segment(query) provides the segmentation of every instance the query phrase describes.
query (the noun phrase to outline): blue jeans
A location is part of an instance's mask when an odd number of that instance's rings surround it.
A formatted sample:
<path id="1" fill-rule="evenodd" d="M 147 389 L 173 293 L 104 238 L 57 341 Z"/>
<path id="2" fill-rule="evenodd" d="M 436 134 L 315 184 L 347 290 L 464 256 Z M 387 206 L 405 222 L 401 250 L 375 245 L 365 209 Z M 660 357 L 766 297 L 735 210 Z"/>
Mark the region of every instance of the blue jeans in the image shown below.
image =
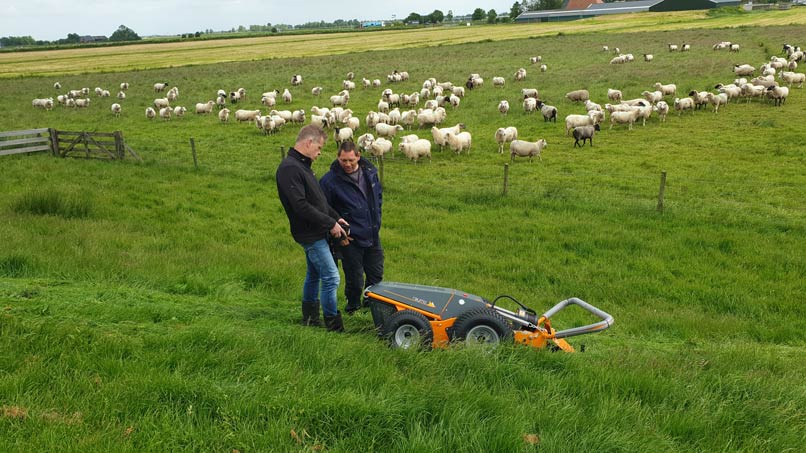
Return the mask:
<path id="1" fill-rule="evenodd" d="M 305 251 L 307 266 L 307 271 L 303 289 L 302 301 L 307 302 L 319 301 L 325 316 L 334 316 L 338 315 L 337 300 L 337 290 L 340 283 L 340 278 L 338 270 L 333 258 L 328 244 L 325 238 L 312 243 L 301 244 Z M 320 296 L 320 282 L 321 284 L 321 299 Z"/>

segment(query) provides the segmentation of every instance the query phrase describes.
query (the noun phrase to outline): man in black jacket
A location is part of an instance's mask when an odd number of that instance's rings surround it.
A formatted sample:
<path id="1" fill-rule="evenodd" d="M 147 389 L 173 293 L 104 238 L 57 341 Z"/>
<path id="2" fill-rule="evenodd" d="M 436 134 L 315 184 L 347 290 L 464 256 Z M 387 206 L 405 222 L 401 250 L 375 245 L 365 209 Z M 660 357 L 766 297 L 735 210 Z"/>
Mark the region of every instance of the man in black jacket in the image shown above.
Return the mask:
<path id="1" fill-rule="evenodd" d="M 383 278 L 384 264 L 384 255 L 379 236 L 381 224 L 382 192 L 377 170 L 369 161 L 363 158 L 353 142 L 343 142 L 338 152 L 337 159 L 331 165 L 330 171 L 321 178 L 320 184 L 329 204 L 350 224 L 349 238 L 340 241 L 340 248 L 345 279 L 346 312 L 350 314 L 361 307 L 361 296 L 366 287 L 380 282 Z"/>
<path id="2" fill-rule="evenodd" d="M 342 226 L 350 225 L 333 209 L 329 206 L 311 167 L 313 161 L 318 158 L 327 136 L 323 130 L 314 125 L 308 125 L 301 129 L 295 143 L 277 169 L 276 178 L 279 197 L 289 219 L 292 236 L 305 250 L 307 266 L 302 299 L 303 325 L 320 325 L 319 316 L 319 307 L 321 303 L 326 327 L 332 331 L 343 331 L 342 318 L 337 306 L 337 291 L 340 281 L 338 269 L 331 254 L 327 240 L 328 234 L 336 238 L 348 236 Z"/>

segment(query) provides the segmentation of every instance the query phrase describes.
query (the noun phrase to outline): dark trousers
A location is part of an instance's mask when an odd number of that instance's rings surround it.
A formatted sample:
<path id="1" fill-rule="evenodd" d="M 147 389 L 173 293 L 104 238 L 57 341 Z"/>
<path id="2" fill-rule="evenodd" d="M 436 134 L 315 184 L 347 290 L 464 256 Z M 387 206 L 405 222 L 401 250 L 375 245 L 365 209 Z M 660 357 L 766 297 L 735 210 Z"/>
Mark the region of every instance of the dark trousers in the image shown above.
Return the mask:
<path id="1" fill-rule="evenodd" d="M 345 294 L 347 301 L 346 311 L 351 311 L 360 308 L 363 290 L 367 287 L 378 283 L 382 280 L 384 267 L 384 253 L 381 244 L 368 247 L 362 247 L 352 244 L 346 247 L 341 247 L 342 263 L 345 279 Z"/>

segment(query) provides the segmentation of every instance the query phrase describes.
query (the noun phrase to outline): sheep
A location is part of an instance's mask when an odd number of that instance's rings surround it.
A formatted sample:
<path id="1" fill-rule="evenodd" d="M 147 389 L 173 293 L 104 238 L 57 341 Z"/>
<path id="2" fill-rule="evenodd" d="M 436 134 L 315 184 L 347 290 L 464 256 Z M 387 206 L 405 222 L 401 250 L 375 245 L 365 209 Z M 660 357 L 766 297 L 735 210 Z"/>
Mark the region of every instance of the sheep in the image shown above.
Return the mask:
<path id="1" fill-rule="evenodd" d="M 740 45 L 738 44 L 731 44 L 729 50 L 731 52 L 739 52 L 740 50 Z"/>
<path id="2" fill-rule="evenodd" d="M 333 107 L 340 106 L 345 106 L 348 104 L 349 100 L 349 95 L 334 95 L 330 97 L 331 106 L 332 105 Z"/>
<path id="3" fill-rule="evenodd" d="M 465 96 L 465 88 L 463 87 L 456 86 L 451 90 L 453 95 L 462 98 Z"/>
<path id="4" fill-rule="evenodd" d="M 471 90 L 483 86 L 484 80 L 477 74 L 471 74 L 465 84 L 468 90 Z M 459 95 L 457 92 L 453 94 Z M 457 87 L 454 87 L 455 91 Z"/>
<path id="5" fill-rule="evenodd" d="M 530 57 L 530 62 L 531 64 L 535 64 L 542 61 L 542 56 L 537 56 L 535 57 Z"/>
<path id="6" fill-rule="evenodd" d="M 278 130 L 280 128 L 285 125 L 286 122 L 285 119 L 279 116 L 274 115 L 270 115 L 272 120 L 275 124 L 274 130 Z"/>
<path id="7" fill-rule="evenodd" d="M 125 82 L 121 82 L 123 83 L 120 83 L 119 88 L 120 91 L 127 91 L 129 87 L 129 83 Z"/>
<path id="8" fill-rule="evenodd" d="M 290 83 L 293 86 L 298 86 L 302 84 L 303 80 L 303 79 L 302 75 L 297 74 L 292 76 Z"/>
<path id="9" fill-rule="evenodd" d="M 659 91 L 665 96 L 669 95 L 670 96 L 675 96 L 677 88 L 675 84 L 663 84 L 659 82 L 654 84 L 655 90 Z"/>
<path id="10" fill-rule="evenodd" d="M 413 107 L 418 105 L 419 103 L 420 97 L 420 93 L 414 92 L 409 96 L 409 100 L 408 105 Z"/>
<path id="11" fill-rule="evenodd" d="M 230 110 L 227 108 L 222 108 L 218 113 L 218 117 L 220 122 L 223 123 L 227 123 L 229 120 L 229 116 Z"/>
<path id="12" fill-rule="evenodd" d="M 493 86 L 495 87 L 499 87 L 503 88 L 505 84 L 505 78 L 503 77 L 493 77 L 492 82 L 493 80 Z"/>
<path id="13" fill-rule="evenodd" d="M 518 139 L 518 132 L 517 128 L 513 127 L 507 127 L 505 128 L 498 128 L 495 133 L 494 137 L 499 146 L 499 154 L 503 154 L 505 144 L 514 140 Z"/>
<path id="14" fill-rule="evenodd" d="M 538 100 L 536 104 L 537 108 L 539 108 L 544 118 L 544 122 L 548 122 L 553 121 L 555 124 L 558 113 L 558 111 L 556 107 L 546 104 L 539 100 Z"/>
<path id="15" fill-rule="evenodd" d="M 642 126 L 646 126 L 646 121 L 650 118 L 653 110 L 652 106 L 649 104 L 644 105 L 635 107 L 638 111 L 638 118 L 642 118 Z"/>
<path id="16" fill-rule="evenodd" d="M 377 105 L 377 110 L 380 112 L 387 113 L 390 111 L 390 107 L 388 102 L 381 100 L 380 100 Z"/>
<path id="17" fill-rule="evenodd" d="M 681 48 L 681 52 L 685 52 L 690 51 L 691 47 L 689 44 L 684 43 Z"/>
<path id="18" fill-rule="evenodd" d="M 411 134 L 400 137 L 401 144 L 402 143 L 411 143 L 415 142 L 420 139 L 418 135 L 416 134 Z"/>
<path id="19" fill-rule="evenodd" d="M 755 85 L 761 85 L 766 88 L 771 86 L 778 85 L 778 84 L 775 80 L 774 76 L 762 76 L 754 78 L 749 82 Z"/>
<path id="20" fill-rule="evenodd" d="M 791 61 L 787 64 L 787 69 L 789 69 L 789 71 L 794 71 L 797 69 L 798 65 L 798 64 L 795 60 Z"/>
<path id="21" fill-rule="evenodd" d="M 526 71 L 524 68 L 520 68 L 515 72 L 514 76 L 514 80 L 517 81 L 521 81 L 525 80 L 526 76 Z"/>
<path id="22" fill-rule="evenodd" d="M 154 99 L 153 104 L 156 110 L 157 109 L 164 108 L 169 106 L 170 102 L 167 98 L 156 98 L 158 99 Z"/>
<path id="23" fill-rule="evenodd" d="M 147 107 L 145 110 L 145 114 L 146 118 L 151 119 L 155 118 L 156 117 L 156 113 L 155 110 L 151 107 Z"/>
<path id="24" fill-rule="evenodd" d="M 507 100 L 501 100 L 498 106 L 498 111 L 503 114 L 505 115 L 508 113 L 510 106 Z"/>
<path id="25" fill-rule="evenodd" d="M 170 103 L 171 102 L 176 101 L 177 97 L 178 99 L 178 94 L 176 91 L 170 90 L 166 93 L 166 97 Z"/>
<path id="26" fill-rule="evenodd" d="M 331 122 L 328 115 L 321 115 L 311 114 L 310 123 L 315 125 L 323 129 L 331 126 Z"/>
<path id="27" fill-rule="evenodd" d="M 183 117 L 187 110 L 184 106 L 177 106 L 173 108 L 173 115 L 177 117 Z"/>
<path id="28" fill-rule="evenodd" d="M 737 98 L 737 97 L 741 96 L 742 92 L 741 93 L 741 88 L 733 84 L 726 85 L 718 84 L 714 87 L 721 93 L 725 93 L 729 99 Z"/>
<path id="29" fill-rule="evenodd" d="M 614 47 L 613 49 L 613 53 L 618 55 L 619 54 L 621 53 L 619 47 Z"/>
<path id="30" fill-rule="evenodd" d="M 418 112 L 417 118 L 418 124 L 420 128 L 427 124 L 436 125 L 440 124 L 446 118 L 447 114 L 445 109 L 441 107 L 437 107 L 437 108 L 433 110 L 427 109 L 423 109 Z"/>
<path id="31" fill-rule="evenodd" d="M 707 101 L 712 105 L 714 109 L 714 113 L 718 113 L 720 105 L 726 105 L 728 102 L 728 95 L 724 93 L 715 94 L 709 92 L 706 97 Z"/>
<path id="32" fill-rule="evenodd" d="M 320 96 L 323 90 L 324 89 L 320 86 L 316 86 L 311 89 L 311 94 L 314 96 Z"/>
<path id="33" fill-rule="evenodd" d="M 75 100 L 71 98 L 67 98 L 65 101 L 65 107 L 69 107 L 73 108 L 76 107 Z"/>
<path id="34" fill-rule="evenodd" d="M 85 95 L 84 94 L 83 90 L 69 90 L 67 94 L 69 98 L 77 98 L 83 95 Z"/>
<path id="35" fill-rule="evenodd" d="M 740 65 L 736 64 L 738 65 L 734 65 L 734 73 L 738 76 L 752 76 L 756 69 L 752 66 L 748 64 L 744 64 Z"/>
<path id="36" fill-rule="evenodd" d="M 215 101 L 209 101 L 205 103 L 197 103 L 195 107 L 195 113 L 198 114 L 204 114 L 211 113 L 214 105 L 215 105 Z"/>
<path id="37" fill-rule="evenodd" d="M 646 62 L 652 62 L 654 58 L 654 55 L 652 54 L 643 54 L 644 60 Z"/>
<path id="38" fill-rule="evenodd" d="M 798 88 L 802 88 L 804 81 L 806 81 L 806 74 L 802 73 L 791 72 L 783 71 L 779 74 L 779 78 L 787 82 L 788 82 L 790 88 L 794 83 L 798 83 Z"/>
<path id="39" fill-rule="evenodd" d="M 523 99 L 530 98 L 538 99 L 539 95 L 538 90 L 535 88 L 523 88 L 525 89 L 521 89 Z"/>
<path id="40" fill-rule="evenodd" d="M 280 111 L 276 110 L 271 110 L 268 115 L 274 116 L 278 116 L 282 118 L 287 122 L 291 122 L 293 113 L 289 110 L 284 110 Z"/>
<path id="41" fill-rule="evenodd" d="M 282 98 L 285 103 L 291 103 L 292 101 L 292 96 L 289 90 L 285 88 L 282 94 Z"/>
<path id="42" fill-rule="evenodd" d="M 376 88 L 381 86 L 381 82 L 380 79 L 373 79 L 372 83 L 372 87 L 374 87 Z"/>
<path id="43" fill-rule="evenodd" d="M 240 109 L 235 111 L 235 118 L 239 123 L 245 121 L 254 121 L 256 117 L 260 115 L 260 110 L 246 110 Z"/>
<path id="44" fill-rule="evenodd" d="M 32 104 L 33 108 L 39 108 L 50 111 L 53 107 L 53 99 L 51 98 L 46 98 L 44 99 L 33 99 Z"/>
<path id="45" fill-rule="evenodd" d="M 408 159 L 412 160 L 416 164 L 421 157 L 428 157 L 430 163 L 431 159 L 431 142 L 425 139 L 419 139 L 413 142 L 402 142 L 399 144 L 399 148 Z"/>
<path id="46" fill-rule="evenodd" d="M 356 86 L 356 85 L 353 81 L 349 80 L 343 80 L 343 83 L 342 88 L 345 90 L 355 90 Z"/>
<path id="47" fill-rule="evenodd" d="M 685 98 L 675 98 L 674 103 L 674 107 L 678 112 L 679 117 L 684 110 L 693 110 L 695 106 L 694 100 L 689 97 Z"/>
<path id="48" fill-rule="evenodd" d="M 612 101 L 616 102 L 620 101 L 623 97 L 621 90 L 608 88 L 607 93 L 607 98 Z"/>
<path id="49" fill-rule="evenodd" d="M 125 92 L 121 91 L 117 94 L 117 98 L 120 100 L 125 100 L 126 96 Z"/>
<path id="50" fill-rule="evenodd" d="M 565 119 L 566 126 L 565 135 L 568 136 L 571 129 L 575 127 L 581 126 L 598 124 L 605 117 L 602 111 L 591 111 L 586 115 L 579 115 L 575 114 L 567 115 Z"/>
<path id="51" fill-rule="evenodd" d="M 452 131 L 448 131 L 445 135 L 448 146 L 449 145 L 450 149 L 460 155 L 462 151 L 470 152 L 472 141 L 472 135 L 468 132 L 461 132 L 457 134 Z"/>
<path id="52" fill-rule="evenodd" d="M 461 100 L 458 96 L 451 94 L 449 98 L 449 102 L 453 107 L 455 109 L 459 107 Z"/>
<path id="53" fill-rule="evenodd" d="M 699 92 L 695 90 L 689 91 L 689 96 L 694 100 L 694 106 L 695 110 L 699 110 L 700 108 L 704 108 L 708 102 L 707 97 L 709 93 L 705 91 Z"/>
<path id="54" fill-rule="evenodd" d="M 750 83 L 746 83 L 741 86 L 743 96 L 747 96 L 747 102 L 750 102 L 751 98 L 756 97 L 760 97 L 764 95 L 766 91 L 766 87 L 759 85 L 754 85 Z"/>
<path id="55" fill-rule="evenodd" d="M 343 142 L 348 141 L 353 141 L 353 129 L 346 127 L 340 128 L 334 128 L 334 140 L 336 144 L 337 150 Z"/>
<path id="56" fill-rule="evenodd" d="M 670 52 L 678 51 L 679 49 L 677 45 L 669 43 L 668 46 L 669 53 Z"/>
<path id="57" fill-rule="evenodd" d="M 723 41 L 713 45 L 712 48 L 714 51 L 723 49 L 728 48 L 729 48 L 732 43 L 727 41 Z"/>
<path id="58" fill-rule="evenodd" d="M 75 106 L 81 108 L 85 108 L 89 107 L 90 103 L 90 98 L 82 98 L 84 99 L 79 98 L 74 100 L 75 102 Z"/>
<path id="59" fill-rule="evenodd" d="M 458 123 L 452 127 L 444 128 L 440 129 L 435 126 L 431 129 L 433 140 L 435 144 L 440 146 L 440 152 L 447 144 L 447 134 L 450 132 L 454 134 L 459 134 L 465 127 L 464 123 Z"/>
<path id="60" fill-rule="evenodd" d="M 657 90 L 651 92 L 645 89 L 641 94 L 649 103 L 653 105 L 663 100 L 663 93 Z"/>
<path id="61" fill-rule="evenodd" d="M 623 64 L 628 62 L 627 57 L 624 55 L 619 55 L 615 57 L 614 57 L 610 60 L 609 64 L 613 65 L 616 64 Z"/>
<path id="62" fill-rule="evenodd" d="M 391 141 L 386 139 L 381 136 L 370 143 L 370 154 L 376 157 L 382 157 L 387 153 L 392 151 L 392 147 L 393 145 Z"/>
<path id="63" fill-rule="evenodd" d="M 536 110 L 537 106 L 537 102 L 535 98 L 525 98 L 523 101 L 523 108 L 526 113 L 532 113 Z"/>
<path id="64" fill-rule="evenodd" d="M 602 48 L 602 52 L 607 52 L 609 51 L 609 47 L 607 45 L 603 45 Z"/>
<path id="65" fill-rule="evenodd" d="M 394 138 L 398 131 L 404 131 L 403 127 L 399 125 L 394 126 L 382 123 L 378 123 L 375 127 L 375 130 L 378 137 L 383 137 Z"/>
<path id="66" fill-rule="evenodd" d="M 547 65 L 545 64 L 541 64 L 540 69 L 541 72 L 546 72 L 547 70 Z"/>
<path id="67" fill-rule="evenodd" d="M 258 129 L 262 131 L 264 135 L 273 134 L 276 130 L 276 123 L 271 116 L 257 116 L 255 119 L 255 124 Z"/>
<path id="68" fill-rule="evenodd" d="M 291 117 L 291 122 L 300 123 L 304 123 L 305 121 L 305 110 L 299 109 L 294 111 L 293 110 Z"/>
<path id="69" fill-rule="evenodd" d="M 599 123 L 594 125 L 574 127 L 572 134 L 575 140 L 574 147 L 580 146 L 580 148 L 584 146 L 586 141 L 590 142 L 591 147 L 593 147 L 593 139 L 595 132 L 600 130 Z M 582 144 L 579 146 L 579 140 L 582 140 Z"/>
<path id="70" fill-rule="evenodd" d="M 408 129 L 412 129 L 411 128 L 417 119 L 417 111 L 413 110 L 408 110 L 401 113 L 400 123 Z"/>
<path id="71" fill-rule="evenodd" d="M 365 152 L 369 152 L 371 143 L 376 139 L 372 134 L 366 133 L 359 136 L 355 143 L 361 150 Z"/>
<path id="72" fill-rule="evenodd" d="M 594 110 L 602 111 L 602 106 L 599 104 L 589 100 L 586 100 L 584 104 L 587 113 L 588 112 Z"/>
<path id="73" fill-rule="evenodd" d="M 767 96 L 773 100 L 775 106 L 780 106 L 785 103 L 789 93 L 789 88 L 787 87 L 771 86 L 767 88 Z"/>
<path id="74" fill-rule="evenodd" d="M 59 81 L 55 82 L 53 86 L 55 90 L 59 90 L 61 89 L 61 85 Z"/>
<path id="75" fill-rule="evenodd" d="M 172 109 L 169 107 L 164 107 L 159 109 L 159 116 L 164 120 L 169 120 L 171 119 Z"/>
<path id="76" fill-rule="evenodd" d="M 628 130 L 632 130 L 634 122 L 636 121 L 640 113 L 638 108 L 634 108 L 629 111 L 623 111 L 613 112 L 610 117 L 610 128 L 611 130 L 616 123 L 623 124 L 628 124 Z"/>
<path id="77" fill-rule="evenodd" d="M 653 107 L 653 111 L 657 112 L 661 122 L 665 122 L 666 117 L 669 111 L 669 105 L 664 101 L 660 101 Z"/>
<path id="78" fill-rule="evenodd" d="M 573 102 L 582 102 L 589 99 L 589 94 L 588 90 L 582 89 L 581 90 L 571 91 L 573 92 L 566 93 L 565 97 L 569 100 Z"/>
<path id="79" fill-rule="evenodd" d="M 516 156 L 523 157 L 528 157 L 530 163 L 532 160 L 533 156 L 537 156 L 542 161 L 541 153 L 547 146 L 547 142 L 545 139 L 541 139 L 535 142 L 530 142 L 522 140 L 515 140 L 510 143 L 510 158 L 512 162 Z"/>
<path id="80" fill-rule="evenodd" d="M 165 90 L 167 88 L 168 82 L 163 82 L 165 83 L 155 83 L 153 86 L 155 92 L 161 92 Z"/>
<path id="81" fill-rule="evenodd" d="M 60 104 L 64 105 L 68 99 L 69 99 L 67 95 L 58 95 L 56 98 L 57 102 Z"/>

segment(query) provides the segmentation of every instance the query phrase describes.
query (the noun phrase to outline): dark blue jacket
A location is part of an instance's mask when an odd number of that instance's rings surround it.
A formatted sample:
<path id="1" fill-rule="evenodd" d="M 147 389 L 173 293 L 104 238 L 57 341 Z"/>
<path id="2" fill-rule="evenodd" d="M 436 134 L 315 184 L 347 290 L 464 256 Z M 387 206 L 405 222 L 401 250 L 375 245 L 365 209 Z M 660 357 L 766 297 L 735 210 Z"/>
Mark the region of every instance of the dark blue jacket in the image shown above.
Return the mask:
<path id="1" fill-rule="evenodd" d="M 380 244 L 379 231 L 381 226 L 382 204 L 382 190 L 377 170 L 369 161 L 361 157 L 358 164 L 363 171 L 365 181 L 368 185 L 366 198 L 355 182 L 344 172 L 337 159 L 332 163 L 330 171 L 321 178 L 320 184 L 329 205 L 339 213 L 350 225 L 350 236 L 354 239 L 353 243 L 364 248 Z"/>

